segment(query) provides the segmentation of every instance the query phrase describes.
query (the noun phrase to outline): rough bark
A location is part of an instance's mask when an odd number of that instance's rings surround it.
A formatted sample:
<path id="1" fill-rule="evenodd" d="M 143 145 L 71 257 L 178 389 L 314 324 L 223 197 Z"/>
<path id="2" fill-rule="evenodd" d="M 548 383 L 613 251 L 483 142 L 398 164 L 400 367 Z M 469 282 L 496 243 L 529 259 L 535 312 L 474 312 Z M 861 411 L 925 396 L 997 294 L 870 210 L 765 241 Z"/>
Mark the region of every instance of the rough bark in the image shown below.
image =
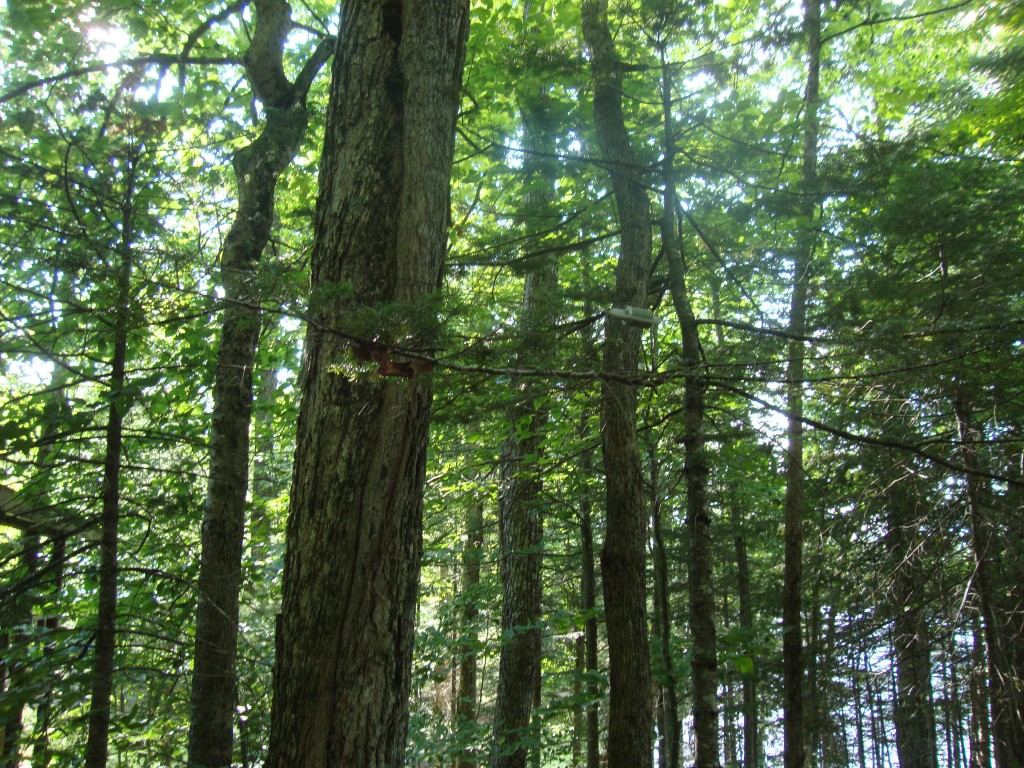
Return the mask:
<path id="1" fill-rule="evenodd" d="M 422 542 L 422 501 L 432 386 L 427 373 L 397 379 L 380 375 L 402 367 L 398 348 L 430 349 L 434 343 L 432 295 L 439 288 L 445 250 L 454 131 L 468 21 L 466 0 L 357 0 L 346 3 L 333 73 L 311 265 L 312 291 L 286 548 L 282 611 L 279 620 L 268 768 L 395 767 L 402 766 L 408 718 L 414 621 Z M 358 321 L 383 360 L 377 374 L 359 371 L 352 329 Z"/>
<path id="2" fill-rule="evenodd" d="M 249 471 L 249 441 L 253 396 L 253 370 L 260 327 L 258 275 L 260 258 L 271 236 L 277 179 L 292 161 L 305 135 L 307 120 L 305 97 L 310 83 L 329 55 L 330 47 L 324 42 L 313 55 L 294 86 L 284 78 L 281 62 L 286 37 L 290 28 L 290 9 L 286 1 L 260 0 L 254 4 L 256 23 L 251 43 L 245 58 L 254 94 L 265 100 L 266 120 L 257 140 L 235 153 L 233 164 L 238 190 L 238 206 L 221 254 L 221 283 L 224 293 L 221 330 L 214 379 L 209 461 L 209 481 L 203 519 L 188 752 L 188 764 L 197 768 L 222 768 L 232 763 L 233 726 L 236 706 L 236 664 L 240 583 Z"/>
<path id="3" fill-rule="evenodd" d="M 805 335 L 809 272 L 816 239 L 813 227 L 816 204 L 820 53 L 821 29 L 820 0 L 804 0 L 804 31 L 807 43 L 807 75 L 805 95 L 805 119 L 802 161 L 802 196 L 799 208 L 801 222 L 794 257 L 789 329 L 794 338 L 789 344 L 786 394 L 788 419 L 785 464 L 787 483 L 784 514 L 784 570 L 782 604 L 783 621 L 784 755 L 785 768 L 803 768 L 806 758 L 807 727 L 804 700 L 804 670 L 802 618 L 804 483 L 803 419 L 803 385 L 805 365 L 805 345 L 799 338 Z"/>
<path id="4" fill-rule="evenodd" d="M 637 372 L 641 329 L 610 318 L 606 321 L 603 370 L 610 375 L 602 380 L 602 442 L 606 481 L 606 536 L 601 561 L 609 655 L 610 695 L 609 699 L 608 768 L 650 768 L 652 761 L 653 715 L 647 613 L 646 561 L 647 517 L 644 507 L 643 479 L 637 438 L 636 387 L 621 379 Z M 593 108 L 595 125 L 603 157 L 609 168 L 620 228 L 621 250 L 616 272 L 614 299 L 616 306 L 646 306 L 651 263 L 650 202 L 642 174 L 636 163 L 622 109 L 622 69 L 609 28 L 606 0 L 587 0 L 582 7 L 582 28 L 590 56 L 594 85 Z"/>
<path id="5" fill-rule="evenodd" d="M 456 706 L 457 729 L 477 722 L 477 653 L 478 633 L 476 624 L 479 611 L 475 593 L 480 581 L 480 563 L 483 552 L 483 504 L 481 499 L 472 499 L 467 507 L 465 525 L 466 538 L 462 558 L 462 590 L 463 604 L 461 620 L 461 646 L 459 660 L 458 687 Z M 461 752 L 457 762 L 457 768 L 477 768 L 477 761 L 473 747 L 467 744 Z"/>
<path id="6" fill-rule="evenodd" d="M 97 622 L 85 761 L 86 768 L 105 768 L 107 760 L 116 642 L 118 567 L 118 530 L 120 518 L 120 493 L 123 421 L 129 402 L 124 396 L 130 320 L 132 253 L 134 238 L 135 193 L 137 157 L 127 157 L 126 174 L 120 213 L 120 236 L 117 252 L 117 300 L 112 329 L 112 354 L 107 388 L 110 396 L 105 433 L 105 448 L 101 494 L 101 528 L 99 551 Z"/>

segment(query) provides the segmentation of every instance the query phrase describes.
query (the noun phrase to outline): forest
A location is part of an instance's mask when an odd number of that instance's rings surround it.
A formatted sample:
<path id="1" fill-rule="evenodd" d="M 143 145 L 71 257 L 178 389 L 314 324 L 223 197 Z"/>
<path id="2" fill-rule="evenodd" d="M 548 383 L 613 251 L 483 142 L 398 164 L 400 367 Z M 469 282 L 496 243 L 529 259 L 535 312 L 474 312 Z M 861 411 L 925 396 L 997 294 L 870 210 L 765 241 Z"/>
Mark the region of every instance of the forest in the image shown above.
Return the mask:
<path id="1" fill-rule="evenodd" d="M 1024 4 L 1018 0 L 26 0 L 0 2 L 0 767 L 379 768 L 1023 768 L 1024 733 Z"/>

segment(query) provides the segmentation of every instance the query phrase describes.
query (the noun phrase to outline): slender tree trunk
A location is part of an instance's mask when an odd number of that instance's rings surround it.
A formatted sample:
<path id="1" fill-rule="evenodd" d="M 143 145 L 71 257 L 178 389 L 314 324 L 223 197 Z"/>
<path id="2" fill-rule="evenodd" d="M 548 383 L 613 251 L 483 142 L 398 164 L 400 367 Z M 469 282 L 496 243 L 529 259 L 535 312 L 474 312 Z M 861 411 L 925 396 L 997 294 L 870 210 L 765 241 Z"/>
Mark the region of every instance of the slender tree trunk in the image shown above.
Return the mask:
<path id="1" fill-rule="evenodd" d="M 468 20 L 468 0 L 354 0 L 346 3 L 333 73 L 311 265 L 312 290 L 289 518 L 267 768 L 398 768 L 403 762 L 408 720 L 414 623 L 422 542 L 422 500 L 433 381 L 421 359 L 404 355 L 400 350 L 429 350 L 436 344 L 432 300 L 440 284 L 446 245 L 451 164 Z M 369 355 L 379 363 L 376 374 L 359 372 L 358 362 Z"/>
<path id="2" fill-rule="evenodd" d="M 743 720 L 743 768 L 759 768 L 761 747 L 760 742 L 758 714 L 757 675 L 759 660 L 752 657 L 752 670 L 742 677 Z M 730 508 L 731 523 L 733 528 L 735 556 L 737 566 L 740 626 L 746 637 L 753 638 L 753 611 L 750 581 L 750 571 L 745 538 L 738 508 L 734 503 Z"/>
<path id="3" fill-rule="evenodd" d="M 310 83 L 330 53 L 330 45 L 322 43 L 294 85 L 283 78 L 282 56 L 289 25 L 290 7 L 284 0 L 259 0 L 254 3 L 257 24 L 245 59 L 254 94 L 266 104 L 266 122 L 258 139 L 235 154 L 233 165 L 238 187 L 238 205 L 234 221 L 226 237 L 221 260 L 221 283 L 225 294 L 220 339 L 214 377 L 214 401 L 210 441 L 210 475 L 203 522 L 187 764 L 201 768 L 223 768 L 231 765 L 237 677 L 236 664 L 241 568 L 249 471 L 249 437 L 253 396 L 253 371 L 260 325 L 258 274 L 260 258 L 271 236 L 277 179 L 291 162 L 304 137 L 307 123 L 305 97 Z"/>
<path id="4" fill-rule="evenodd" d="M 867 751 L 864 724 L 864 718 L 861 700 L 862 696 L 861 683 L 860 685 L 861 674 L 856 661 L 854 661 L 853 678 L 853 687 L 855 722 L 855 726 L 857 745 L 858 768 L 867 768 Z"/>
<path id="5" fill-rule="evenodd" d="M 688 566 L 688 584 L 692 649 L 691 668 L 694 737 L 696 744 L 695 768 L 716 768 L 719 764 L 719 719 L 717 641 L 716 633 L 711 518 L 707 500 L 708 458 L 705 447 L 704 420 L 706 383 L 697 321 L 687 289 L 681 245 L 676 230 L 677 199 L 674 170 L 675 148 L 671 117 L 671 79 L 663 51 L 662 56 L 662 97 L 665 152 L 663 179 L 665 190 L 661 236 L 669 270 L 669 290 L 680 325 L 683 364 L 685 369 L 684 426 L 687 526 L 690 542 Z"/>
<path id="6" fill-rule="evenodd" d="M 656 446 L 652 446 L 650 451 L 651 495 L 650 501 L 654 552 L 654 581 L 655 623 L 660 653 L 661 679 L 660 723 L 662 744 L 659 765 L 668 768 L 678 768 L 680 759 L 679 709 L 675 667 L 671 648 L 672 638 L 671 613 L 668 596 L 668 564 L 662 527 L 662 502 L 658 485 L 659 466 L 655 456 Z"/>
<path id="7" fill-rule="evenodd" d="M 580 500 L 580 524 L 582 569 L 581 574 L 580 607 L 584 614 L 584 665 L 586 677 L 585 689 L 589 703 L 586 708 L 586 768 L 600 768 L 600 718 L 599 705 L 600 691 L 597 679 L 598 669 L 598 621 L 596 613 L 597 585 L 592 524 L 592 505 L 589 495 L 584 487 Z M 580 477 L 586 479 L 593 475 L 593 450 L 588 447 L 583 450 L 579 459 Z M 581 420 L 581 437 L 585 439 L 588 434 L 588 419 L 585 414 Z M 586 342 L 589 348 L 593 340 L 588 336 Z"/>
<path id="8" fill-rule="evenodd" d="M 807 727 L 804 703 L 804 672 L 802 620 L 804 483 L 803 416 L 804 342 L 794 338 L 789 345 L 787 379 L 787 409 L 788 415 L 786 465 L 787 484 L 784 520 L 784 560 L 783 607 L 784 759 L 785 768 L 803 768 L 806 760 Z M 789 329 L 796 338 L 805 335 L 807 298 L 811 261 L 816 239 L 813 227 L 816 204 L 819 89 L 821 27 L 820 0 L 804 0 L 804 29 L 808 48 L 804 135 L 802 199 L 799 208 L 801 222 L 793 265 L 793 285 L 790 312 Z"/>
<path id="9" fill-rule="evenodd" d="M 971 694 L 970 763 L 970 768 L 991 768 L 991 739 L 990 714 L 987 677 L 987 665 L 985 657 L 984 640 L 977 613 L 972 618 L 972 638 L 971 671 L 969 682 Z"/>
<path id="10" fill-rule="evenodd" d="M 652 761 L 653 714 L 647 612 L 646 562 L 647 516 L 644 507 L 643 480 L 637 436 L 637 399 L 634 385 L 621 379 L 637 373 L 639 361 L 640 329 L 608 317 L 605 330 L 604 377 L 602 381 L 602 441 L 606 480 L 606 535 L 601 560 L 609 657 L 610 687 L 608 745 L 608 768 L 650 768 Z M 620 226 L 621 250 L 617 268 L 614 295 L 616 306 L 646 306 L 651 263 L 650 203 L 642 175 L 637 167 L 623 113 L 621 67 L 608 24 L 607 0 L 585 0 L 582 7 L 582 23 L 594 80 L 594 121 L 604 160 L 608 163 Z"/>
<path id="11" fill-rule="evenodd" d="M 108 387 L 110 398 L 105 435 L 105 451 L 103 468 L 98 599 L 93 674 L 88 723 L 88 734 L 85 755 L 85 768 L 106 768 L 116 646 L 118 569 L 118 531 L 120 516 L 120 493 L 123 421 L 129 404 L 125 396 L 126 368 L 130 323 L 131 281 L 133 254 L 137 156 L 128 156 L 125 162 L 126 174 L 120 214 L 120 236 L 117 254 L 117 303 L 113 323 L 112 354 Z"/>
<path id="12" fill-rule="evenodd" d="M 480 580 L 480 565 L 483 554 L 483 501 L 475 497 L 467 504 L 465 524 L 465 545 L 462 556 L 462 584 L 463 604 L 461 620 L 461 645 L 459 657 L 458 690 L 456 705 L 457 730 L 462 731 L 477 724 L 477 648 L 478 640 L 477 619 L 479 612 L 476 594 Z M 477 762 L 474 749 L 468 744 L 460 753 L 456 768 L 476 768 Z"/>

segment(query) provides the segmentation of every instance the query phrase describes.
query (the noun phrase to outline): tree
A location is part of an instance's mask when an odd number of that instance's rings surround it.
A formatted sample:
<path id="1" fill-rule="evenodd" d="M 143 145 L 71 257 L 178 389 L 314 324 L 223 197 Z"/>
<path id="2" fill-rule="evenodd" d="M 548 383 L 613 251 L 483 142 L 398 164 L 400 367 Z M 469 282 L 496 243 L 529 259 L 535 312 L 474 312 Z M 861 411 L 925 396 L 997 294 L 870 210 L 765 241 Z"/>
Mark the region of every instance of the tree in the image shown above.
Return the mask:
<path id="1" fill-rule="evenodd" d="M 334 39 L 324 38 L 292 83 L 285 77 L 283 59 L 285 42 L 291 27 L 289 3 L 260 1 L 254 3 L 256 18 L 252 39 L 243 60 L 255 96 L 263 103 L 267 120 L 258 139 L 235 153 L 233 164 L 238 190 L 238 207 L 231 227 L 225 237 L 221 261 L 224 307 L 214 382 L 210 448 L 210 476 L 203 522 L 189 738 L 189 765 L 210 768 L 231 765 L 236 702 L 236 660 L 246 498 L 249 473 L 249 434 L 253 396 L 253 374 L 260 324 L 259 260 L 271 236 L 277 178 L 290 164 L 303 139 L 307 128 L 306 98 L 311 83 L 329 54 Z"/>
<path id="2" fill-rule="evenodd" d="M 305 367 L 289 518 L 268 766 L 399 765 L 405 748 L 414 614 L 421 548 L 422 498 L 432 388 L 430 379 L 407 353 L 429 351 L 435 343 L 432 315 L 443 266 L 448 218 L 448 184 L 468 17 L 468 3 L 442 0 L 427 2 L 359 2 L 347 4 L 334 69 L 312 259 L 313 294 L 305 348 Z M 360 356 L 379 358 L 368 376 L 357 371 Z"/>
<path id="3" fill-rule="evenodd" d="M 644 504 L 643 479 L 636 429 L 636 388 L 630 377 L 637 373 L 641 328 L 609 317 L 606 322 L 601 400 L 601 429 L 606 485 L 606 528 L 601 560 L 609 650 L 610 687 L 608 753 L 609 768 L 643 768 L 652 764 L 653 712 L 649 695 L 651 676 L 647 621 L 646 574 L 647 515 Z M 582 7 L 583 32 L 590 52 L 594 91 L 594 121 L 604 160 L 609 170 L 620 229 L 621 251 L 615 275 L 614 305 L 646 308 L 652 244 L 650 204 L 646 188 L 631 145 L 622 108 L 622 69 L 609 28 L 607 0 L 588 0 Z"/>
<path id="4" fill-rule="evenodd" d="M 806 472 L 803 443 L 805 356 L 806 306 L 816 239 L 814 224 L 817 203 L 817 161 L 819 134 L 819 93 L 821 42 L 821 0 L 804 0 L 804 31 L 807 42 L 807 73 L 804 99 L 805 116 L 799 210 L 800 221 L 794 258 L 789 323 L 789 330 L 792 335 L 788 348 L 786 404 L 788 417 L 786 459 L 785 538 L 785 576 L 783 590 L 783 652 L 785 699 L 785 768 L 803 768 L 806 761 L 807 726 L 804 699 L 805 676 L 804 635 L 802 629 L 803 577 L 804 477 Z"/>

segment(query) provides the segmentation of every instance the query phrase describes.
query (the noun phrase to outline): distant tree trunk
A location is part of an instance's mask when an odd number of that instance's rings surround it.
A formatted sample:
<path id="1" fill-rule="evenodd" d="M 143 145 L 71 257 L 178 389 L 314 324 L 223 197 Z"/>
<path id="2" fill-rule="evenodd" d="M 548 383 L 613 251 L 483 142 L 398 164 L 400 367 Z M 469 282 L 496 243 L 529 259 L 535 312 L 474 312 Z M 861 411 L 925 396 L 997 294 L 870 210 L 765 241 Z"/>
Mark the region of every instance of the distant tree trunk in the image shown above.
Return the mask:
<path id="1" fill-rule="evenodd" d="M 34 585 L 38 570 L 40 540 L 38 535 L 25 531 L 19 538 L 21 568 L 23 583 L 15 586 L 15 595 L 6 608 L 11 612 L 4 616 L 4 625 L 0 630 L 4 642 L 3 653 L 0 657 L 0 765 L 4 768 L 18 768 L 21 762 L 20 753 L 23 729 L 23 717 L 25 705 L 33 698 L 25 690 L 29 681 L 25 664 L 29 659 L 28 646 L 31 641 L 30 633 L 25 630 L 33 621 Z"/>
<path id="2" fill-rule="evenodd" d="M 463 604 L 461 620 L 461 645 L 459 657 L 458 689 L 456 705 L 457 729 L 462 730 L 469 724 L 477 724 L 477 653 L 478 633 L 476 624 L 479 610 L 475 593 L 480 583 L 480 563 L 483 552 L 483 501 L 475 497 L 467 505 L 465 523 L 465 545 L 462 555 L 462 590 Z M 476 768 L 478 763 L 472 746 L 467 745 L 460 753 L 456 768 Z"/>
<path id="3" fill-rule="evenodd" d="M 650 461 L 651 471 L 651 509 L 654 561 L 654 580 L 655 624 L 660 653 L 661 681 L 660 727 L 662 744 L 659 750 L 661 754 L 659 765 L 668 768 L 678 768 L 680 759 L 679 709 L 675 667 L 671 649 L 672 636 L 671 615 L 668 594 L 668 564 L 662 527 L 662 502 L 658 485 L 658 474 L 661 470 L 653 454 Z M 656 448 L 652 446 L 651 453 L 655 454 Z"/>
<path id="4" fill-rule="evenodd" d="M 807 74 L 805 96 L 805 119 L 802 170 L 801 200 L 798 207 L 801 220 L 794 259 L 789 328 L 794 337 L 789 343 L 786 392 L 788 414 L 786 464 L 787 485 L 784 518 L 784 571 L 782 603 L 784 709 L 784 768 L 803 768 L 806 761 L 807 728 L 804 701 L 804 671 L 802 617 L 804 484 L 803 420 L 803 397 L 805 358 L 804 342 L 798 338 L 805 334 L 807 297 L 811 263 L 816 240 L 814 221 L 816 205 L 820 54 L 821 36 L 821 0 L 804 0 L 804 31 L 807 42 Z"/>
<path id="5" fill-rule="evenodd" d="M 55 672 L 51 672 L 47 681 L 46 688 L 37 707 L 33 738 L 32 768 L 47 768 L 52 758 L 50 744 L 51 710 L 54 691 L 59 675 Z M 66 537 L 59 537 L 52 541 L 49 567 L 53 574 L 53 592 L 55 600 L 59 601 L 63 587 L 66 562 Z M 59 629 L 60 615 L 51 615 L 46 617 L 45 624 L 49 634 L 43 650 L 44 657 L 50 657 L 56 649 L 58 641 L 54 634 Z M 63 390 L 59 396 L 66 405 L 66 397 Z"/>
<path id="6" fill-rule="evenodd" d="M 987 665 L 985 655 L 984 640 L 977 613 L 971 616 L 972 639 L 971 670 L 969 681 L 971 696 L 970 761 L 970 768 L 991 768 L 991 739 L 990 716 L 987 676 Z"/>
<path id="7" fill-rule="evenodd" d="M 653 714 L 647 612 L 646 564 L 647 516 L 644 507 L 643 480 L 637 437 L 637 398 L 634 384 L 622 379 L 638 372 L 640 329 L 609 317 L 606 322 L 601 434 L 606 478 L 606 538 L 601 559 L 609 656 L 610 687 L 608 745 L 608 768 L 649 768 L 652 764 Z M 616 306 L 646 306 L 651 263 L 650 203 L 645 183 L 636 161 L 622 109 L 622 69 L 608 25 L 607 0 L 585 0 L 582 6 L 582 24 L 594 81 L 594 121 L 604 160 L 608 163 L 620 227 L 621 250 L 616 273 L 614 299 Z"/>
<path id="8" fill-rule="evenodd" d="M 111 711 L 116 641 L 118 573 L 118 531 L 120 516 L 120 493 L 123 420 L 130 405 L 125 393 L 128 341 L 131 319 L 131 281 L 135 233 L 136 177 L 138 158 L 138 149 L 133 146 L 125 160 L 125 178 L 120 210 L 120 236 L 116 256 L 117 305 L 114 311 L 112 331 L 112 353 L 108 383 L 110 399 L 107 416 L 101 497 L 101 526 L 99 555 L 97 623 L 94 647 L 94 660 L 85 761 L 86 768 L 106 768 Z"/>
<path id="9" fill-rule="evenodd" d="M 468 0 L 354 0 L 346 3 L 333 72 L 311 264 L 312 290 L 289 517 L 267 768 L 396 767 L 402 764 L 407 734 L 414 622 L 422 543 L 422 500 L 433 380 L 419 359 L 405 357 L 400 350 L 431 350 L 435 341 L 433 301 L 441 281 L 449 215 L 449 183 L 468 20 Z M 356 365 L 370 351 L 380 364 L 377 373 L 360 373 Z M 386 377 L 390 373 L 410 373 L 407 378 Z"/>
<path id="10" fill-rule="evenodd" d="M 743 768 L 759 768 L 761 752 L 758 715 L 757 676 L 759 660 L 752 657 L 752 670 L 742 676 L 743 720 Z M 730 516 L 733 529 L 735 555 L 737 568 L 739 607 L 739 623 L 747 638 L 753 638 L 753 612 L 750 582 L 750 570 L 746 547 L 746 540 L 742 527 L 739 509 L 733 503 L 730 507 Z"/>
<path id="11" fill-rule="evenodd" d="M 499 495 L 500 567 L 503 589 L 502 614 L 502 643 L 499 662 L 499 674 L 494 713 L 494 746 L 489 763 L 492 768 L 524 768 L 529 753 L 539 756 L 540 733 L 532 717 L 541 679 L 541 552 L 543 532 L 543 482 L 539 461 L 544 452 L 544 431 L 548 422 L 547 385 L 537 379 L 523 379 L 512 382 L 513 401 L 508 408 L 508 422 L 511 432 L 502 447 L 499 463 Z M 517 353 L 517 368 L 536 367 L 550 339 L 550 328 L 557 315 L 557 263 L 553 260 L 540 260 L 532 264 L 525 278 L 517 330 L 521 341 Z M 518 97 L 524 130 L 524 178 L 536 185 L 525 201 L 529 209 L 543 211 L 550 203 L 555 183 L 549 158 L 553 152 L 547 88 L 531 93 L 529 86 Z M 532 5 L 527 4 L 524 14 L 528 24 Z"/>
<path id="12" fill-rule="evenodd" d="M 913 481 L 905 478 L 892 484 L 888 497 L 889 522 L 887 536 L 887 546 L 893 570 L 892 603 L 894 618 L 892 628 L 895 662 L 897 670 L 897 692 L 893 715 L 896 733 L 896 745 L 901 768 L 938 768 L 931 678 L 932 672 L 921 571 L 918 564 L 921 542 L 915 532 L 918 524 L 916 510 L 912 508 L 914 497 L 912 491 L 901 486 Z"/>
<path id="13" fill-rule="evenodd" d="M 591 500 L 584 486 L 579 502 L 582 569 L 581 573 L 580 606 L 584 614 L 584 664 L 586 679 L 585 689 L 589 703 L 586 708 L 586 768 L 600 768 L 600 736 L 599 707 L 600 689 L 596 678 L 598 670 L 598 621 L 596 613 L 597 582 L 595 566 Z M 593 450 L 586 446 L 579 457 L 580 477 L 585 479 L 593 476 Z M 581 420 L 581 437 L 587 437 L 589 420 L 585 414 Z M 592 347 L 592 338 L 588 335 L 585 344 Z"/>
<path id="14" fill-rule="evenodd" d="M 996 768 L 1016 768 L 1024 764 L 1024 670 L 1015 655 L 1015 646 L 1022 641 L 1014 635 L 1014 621 L 1020 618 L 1014 614 L 1023 611 L 1019 605 L 1007 605 L 998 593 L 1020 587 L 1005 585 L 997 590 L 993 576 L 993 564 L 1000 561 L 1000 545 L 993 537 L 991 524 L 986 518 L 985 499 L 990 493 L 976 473 L 980 466 L 976 445 L 980 436 L 973 424 L 972 406 L 963 389 L 958 387 L 954 395 L 954 404 L 964 465 L 967 469 L 967 502 L 970 521 L 972 547 L 975 560 L 974 586 L 981 618 L 988 665 L 991 730 Z"/>
<path id="15" fill-rule="evenodd" d="M 688 566 L 688 585 L 692 650 L 691 669 L 694 737 L 696 745 L 695 768 L 716 768 L 719 764 L 719 738 L 718 672 L 711 520 L 707 499 L 707 485 L 709 469 L 704 430 L 705 397 L 707 388 L 697 321 L 687 288 L 681 243 L 677 234 L 676 211 L 678 204 L 674 175 L 675 147 L 671 116 L 672 81 L 668 64 L 662 51 L 662 98 L 665 157 L 663 167 L 664 203 L 661 236 L 669 273 L 669 291 L 680 326 L 683 365 L 685 369 L 684 418 L 684 434 L 687 524 L 690 542 Z"/>
<path id="16" fill-rule="evenodd" d="M 253 371 L 260 325 L 258 265 L 272 231 L 276 183 L 281 173 L 289 166 L 303 139 L 307 123 L 305 99 L 310 83 L 329 55 L 331 47 L 323 42 L 293 85 L 283 77 L 282 53 L 289 28 L 290 7 L 284 0 L 258 0 L 254 4 L 256 24 L 245 59 L 254 94 L 265 104 L 266 122 L 258 139 L 236 152 L 233 163 L 238 189 L 238 203 L 234 221 L 225 239 L 221 261 L 221 282 L 224 292 L 223 316 L 214 380 L 210 448 L 209 482 L 203 521 L 187 765 L 199 768 L 223 768 L 231 765 L 237 677 L 236 664 L 240 583 L 249 470 L 249 437 L 253 396 Z"/>

